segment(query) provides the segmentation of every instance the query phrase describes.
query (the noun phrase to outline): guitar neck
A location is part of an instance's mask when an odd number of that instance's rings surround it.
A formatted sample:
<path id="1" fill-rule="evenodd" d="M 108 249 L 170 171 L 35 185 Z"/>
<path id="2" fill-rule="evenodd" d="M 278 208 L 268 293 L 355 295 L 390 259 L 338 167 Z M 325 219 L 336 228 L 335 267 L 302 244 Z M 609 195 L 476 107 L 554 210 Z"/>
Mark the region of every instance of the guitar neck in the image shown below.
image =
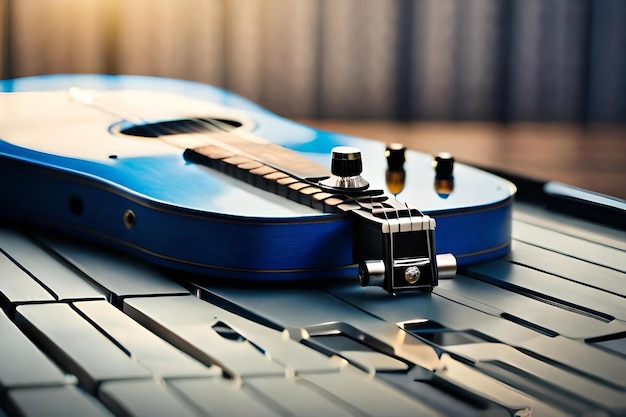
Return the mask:
<path id="1" fill-rule="evenodd" d="M 380 285 L 391 293 L 408 290 L 431 291 L 438 281 L 437 259 L 433 249 L 435 221 L 422 213 L 382 194 L 378 190 L 348 194 L 330 192 L 308 179 L 301 178 L 266 164 L 253 157 L 235 154 L 221 146 L 211 145 L 184 151 L 185 160 L 213 168 L 265 190 L 326 213 L 346 213 L 353 216 L 353 260 L 360 265 L 359 274 L 362 285 Z M 276 148 L 285 149 L 274 144 Z"/>

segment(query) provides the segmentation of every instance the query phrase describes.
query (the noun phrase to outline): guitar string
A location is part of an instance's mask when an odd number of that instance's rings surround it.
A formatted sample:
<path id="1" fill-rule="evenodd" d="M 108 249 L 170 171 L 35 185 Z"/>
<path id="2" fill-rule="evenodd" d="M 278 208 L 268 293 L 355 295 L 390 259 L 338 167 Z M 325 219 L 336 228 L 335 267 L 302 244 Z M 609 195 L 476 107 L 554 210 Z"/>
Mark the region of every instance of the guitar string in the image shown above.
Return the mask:
<path id="1" fill-rule="evenodd" d="M 123 108 L 119 104 L 113 105 L 109 103 L 97 92 L 76 87 L 72 87 L 67 91 L 71 100 L 97 109 L 103 112 L 114 116 L 135 126 L 142 126 L 147 133 L 153 135 L 156 139 L 175 147 L 184 150 L 189 148 L 169 139 L 167 133 L 178 135 L 179 131 L 161 124 L 161 130 L 138 114 Z M 200 129 L 192 129 L 187 134 L 192 135 L 206 145 L 213 145 L 235 156 L 241 156 L 260 163 L 293 178 L 282 170 L 272 167 L 254 155 L 248 153 L 239 148 L 231 146 L 200 132 Z M 186 123 L 192 122 L 191 127 L 209 128 L 205 130 L 219 129 L 219 131 L 231 133 L 246 141 L 254 143 L 250 139 L 237 132 L 237 128 L 232 129 L 227 124 L 213 118 L 208 121 L 203 119 L 195 118 Z M 262 138 L 257 138 L 256 143 L 272 143 Z M 302 181 L 306 184 L 314 186 L 314 184 L 300 178 L 293 179 L 297 181 Z M 339 197 L 339 195 L 330 194 L 328 197 Z M 334 206 L 338 206 L 339 202 L 335 202 Z M 326 203 L 327 197 L 321 203 Z M 166 132 L 165 136 L 160 132 Z"/>
<path id="2" fill-rule="evenodd" d="M 154 125 L 135 112 L 122 109 L 120 105 L 102 105 L 106 103 L 101 94 L 76 87 L 72 87 L 67 91 L 70 99 L 88 106 L 93 107 L 103 112 L 114 116 L 135 126 L 142 126 L 147 133 L 154 135 L 156 139 L 183 150 L 188 148 L 168 139 L 166 135 L 162 135 Z M 212 145 L 217 146 L 231 153 L 241 155 L 254 160 L 258 160 L 255 156 L 210 137 L 197 131 L 193 131 L 188 133 L 204 141 L 206 145 Z M 247 141 L 252 142 L 235 131 L 219 127 L 217 123 L 211 124 L 204 121 L 204 126 L 198 118 L 197 120 L 200 127 L 212 126 L 224 131 L 232 133 Z M 163 128 L 166 132 L 172 134 L 181 133 L 173 129 Z"/>
<path id="3" fill-rule="evenodd" d="M 106 105 L 106 101 L 101 94 L 76 87 L 72 87 L 67 91 L 72 100 L 97 109 L 136 126 L 142 126 L 145 131 L 161 141 L 177 148 L 187 150 L 188 146 L 183 146 L 175 141 L 168 140 L 167 135 L 163 135 L 155 125 L 134 112 L 124 109 L 119 105 L 114 106 L 110 104 Z M 192 129 L 186 133 L 200 139 L 207 145 L 213 145 L 236 156 L 241 156 L 269 167 L 309 186 L 316 187 L 314 183 L 291 175 L 266 163 L 256 156 L 211 137 L 208 133 L 204 134 L 199 130 Z M 187 126 L 203 128 L 207 130 L 217 129 L 221 132 L 227 132 L 235 135 L 247 142 L 255 143 L 237 131 L 237 127 L 233 127 L 214 118 L 206 119 L 194 118 L 183 121 Z M 390 223 L 387 213 L 387 208 L 393 209 L 397 220 L 401 218 L 397 208 L 392 204 L 385 205 L 379 201 L 379 205 L 391 229 Z M 182 133 L 174 128 L 169 128 L 161 123 L 160 130 L 173 135 Z M 367 209 L 356 199 L 346 196 L 350 200 L 354 201 L 360 209 Z M 264 139 L 254 136 L 258 143 L 272 143 Z M 345 195 L 339 194 L 330 194 L 330 197 L 339 197 Z M 286 186 L 294 190 L 294 183 Z M 411 216 L 411 210 L 407 207 L 408 215 Z M 312 206 L 312 202 L 306 205 Z"/>

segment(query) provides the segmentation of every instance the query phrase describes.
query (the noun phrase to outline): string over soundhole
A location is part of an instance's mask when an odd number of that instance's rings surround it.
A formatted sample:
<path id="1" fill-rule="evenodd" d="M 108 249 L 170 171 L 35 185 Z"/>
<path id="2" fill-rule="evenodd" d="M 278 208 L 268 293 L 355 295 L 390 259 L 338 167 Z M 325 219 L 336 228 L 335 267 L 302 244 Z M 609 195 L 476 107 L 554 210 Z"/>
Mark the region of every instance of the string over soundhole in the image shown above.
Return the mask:
<path id="1" fill-rule="evenodd" d="M 120 133 L 131 136 L 147 138 L 157 138 L 170 135 L 187 134 L 197 133 L 204 134 L 214 132 L 218 132 L 229 131 L 241 127 L 243 123 L 232 119 L 212 118 L 192 118 L 186 119 L 164 121 L 134 125 L 121 129 Z"/>

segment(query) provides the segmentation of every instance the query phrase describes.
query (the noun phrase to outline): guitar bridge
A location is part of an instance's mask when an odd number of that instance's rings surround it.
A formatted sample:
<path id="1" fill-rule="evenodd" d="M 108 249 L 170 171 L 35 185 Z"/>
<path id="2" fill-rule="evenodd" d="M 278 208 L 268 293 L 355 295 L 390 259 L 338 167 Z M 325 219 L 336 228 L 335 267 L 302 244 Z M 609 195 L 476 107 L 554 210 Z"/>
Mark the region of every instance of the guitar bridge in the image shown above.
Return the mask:
<path id="1" fill-rule="evenodd" d="M 430 292 L 438 285 L 439 274 L 438 259 L 434 246 L 435 220 L 420 212 L 374 191 L 359 195 L 366 187 L 338 187 L 337 184 L 368 183 L 360 177 L 362 169 L 361 156 L 358 149 L 347 147 L 336 147 L 332 153 L 332 177 L 318 184 L 324 189 L 342 192 L 348 197 L 348 201 L 338 207 L 354 214 L 353 243 L 354 258 L 359 264 L 359 279 L 362 286 L 379 285 L 392 294 L 402 291 L 415 290 Z M 449 254 L 440 258 L 446 278 L 456 274 L 456 261 L 453 255 Z"/>
<path id="2" fill-rule="evenodd" d="M 351 212 L 355 215 L 353 234 L 354 259 L 359 263 L 359 279 L 362 286 L 376 285 L 381 286 L 390 293 L 394 293 L 410 290 L 419 290 L 430 293 L 438 283 L 439 274 L 434 244 L 435 220 L 425 215 L 405 217 L 399 217 L 403 211 L 398 210 L 398 217 L 391 219 L 387 218 L 383 219 L 365 210 L 355 210 Z"/>

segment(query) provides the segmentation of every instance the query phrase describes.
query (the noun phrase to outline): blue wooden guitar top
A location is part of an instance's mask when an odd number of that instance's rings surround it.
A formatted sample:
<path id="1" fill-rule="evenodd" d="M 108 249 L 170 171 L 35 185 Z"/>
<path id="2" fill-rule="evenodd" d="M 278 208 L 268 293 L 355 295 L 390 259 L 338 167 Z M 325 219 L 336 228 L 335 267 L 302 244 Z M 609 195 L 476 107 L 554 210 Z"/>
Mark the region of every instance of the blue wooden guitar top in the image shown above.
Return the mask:
<path id="1" fill-rule="evenodd" d="M 202 84 L 178 80 L 133 76 L 73 75 L 51 75 L 0 81 L 0 216 L 5 219 L 55 229 L 122 249 L 161 265 L 220 277 L 265 280 L 336 278 L 356 275 L 353 254 L 353 219 L 339 212 L 324 212 L 256 184 L 249 179 L 243 182 L 236 172 L 219 171 L 184 158 L 184 150 L 213 145 L 221 127 L 228 126 L 230 140 L 243 140 L 243 153 L 276 145 L 290 151 L 274 157 L 298 161 L 302 158 L 329 169 L 331 150 L 340 144 L 361 149 L 364 175 L 373 188 L 388 192 L 388 165 L 384 143 L 317 130 L 286 120 L 230 92 Z M 455 164 L 452 190 L 443 194 L 436 188 L 432 157 L 408 149 L 403 166 L 403 188 L 392 190 L 399 200 L 436 220 L 435 246 L 437 253 L 453 253 L 461 265 L 485 260 L 508 253 L 510 243 L 511 207 L 515 187 L 504 179 L 462 164 Z"/>

